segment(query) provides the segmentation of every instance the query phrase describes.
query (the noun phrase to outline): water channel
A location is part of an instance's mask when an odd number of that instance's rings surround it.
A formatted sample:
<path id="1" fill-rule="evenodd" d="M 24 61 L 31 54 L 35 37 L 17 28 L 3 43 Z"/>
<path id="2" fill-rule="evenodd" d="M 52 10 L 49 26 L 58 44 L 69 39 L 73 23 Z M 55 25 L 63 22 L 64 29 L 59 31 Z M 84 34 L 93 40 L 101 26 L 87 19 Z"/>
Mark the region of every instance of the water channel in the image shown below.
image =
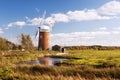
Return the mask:
<path id="1" fill-rule="evenodd" d="M 57 62 L 58 63 L 61 62 L 65 60 L 69 60 L 64 58 L 60 58 L 46 57 L 41 57 L 43 58 L 39 58 L 36 60 L 22 63 L 19 64 L 27 64 L 32 65 L 39 64 L 47 66 L 55 66 Z"/>

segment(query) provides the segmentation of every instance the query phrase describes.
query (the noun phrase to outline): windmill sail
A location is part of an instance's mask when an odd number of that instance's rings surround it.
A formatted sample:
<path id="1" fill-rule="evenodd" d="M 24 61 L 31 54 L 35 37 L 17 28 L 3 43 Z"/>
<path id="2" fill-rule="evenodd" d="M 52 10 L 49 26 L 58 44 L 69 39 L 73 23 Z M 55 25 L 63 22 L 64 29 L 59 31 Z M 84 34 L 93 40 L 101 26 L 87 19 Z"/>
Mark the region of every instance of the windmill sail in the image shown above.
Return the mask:
<path id="1" fill-rule="evenodd" d="M 44 11 L 42 18 L 39 24 L 39 28 L 40 27 L 44 24 L 45 19 L 46 11 Z"/>
<path id="2" fill-rule="evenodd" d="M 38 29 L 35 34 L 35 37 L 36 39 L 39 34 L 39 29 Z"/>
<path id="3" fill-rule="evenodd" d="M 39 32 L 40 34 L 39 30 L 40 32 L 41 27 L 44 23 L 45 15 L 46 15 L 46 11 L 45 10 L 42 16 L 41 21 L 40 21 L 38 26 L 38 30 L 36 31 L 35 38 L 39 35 L 40 35 Z M 40 20 L 40 17 L 39 18 Z"/>

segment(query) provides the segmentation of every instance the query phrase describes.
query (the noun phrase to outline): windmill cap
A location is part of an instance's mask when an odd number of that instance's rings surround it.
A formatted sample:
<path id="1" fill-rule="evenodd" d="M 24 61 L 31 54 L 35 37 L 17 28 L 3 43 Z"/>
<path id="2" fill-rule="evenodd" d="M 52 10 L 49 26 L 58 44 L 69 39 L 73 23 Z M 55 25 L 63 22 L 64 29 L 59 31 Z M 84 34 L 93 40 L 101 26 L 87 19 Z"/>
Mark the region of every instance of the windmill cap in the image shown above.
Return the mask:
<path id="1" fill-rule="evenodd" d="M 40 27 L 40 29 L 41 27 L 40 32 L 50 32 L 50 27 L 45 25 L 44 25 Z"/>

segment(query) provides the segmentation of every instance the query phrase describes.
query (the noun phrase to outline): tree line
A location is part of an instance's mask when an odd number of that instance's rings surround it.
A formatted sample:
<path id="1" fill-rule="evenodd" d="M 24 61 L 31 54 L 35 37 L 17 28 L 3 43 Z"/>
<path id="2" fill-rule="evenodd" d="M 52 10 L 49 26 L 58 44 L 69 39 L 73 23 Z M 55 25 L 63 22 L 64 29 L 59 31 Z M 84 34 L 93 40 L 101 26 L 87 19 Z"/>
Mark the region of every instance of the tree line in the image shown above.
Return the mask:
<path id="1" fill-rule="evenodd" d="M 91 46 L 66 46 L 65 48 L 68 50 L 113 50 L 120 49 L 120 46 L 105 46 L 97 45 L 93 45 Z"/>
<path id="2" fill-rule="evenodd" d="M 18 45 L 14 43 L 12 43 L 12 42 L 7 40 L 7 39 L 0 37 L 0 50 L 19 50 L 23 49 L 28 50 L 33 50 L 34 48 L 34 44 L 33 46 L 32 40 L 30 36 L 30 35 L 21 34 L 19 38 L 20 44 Z"/>

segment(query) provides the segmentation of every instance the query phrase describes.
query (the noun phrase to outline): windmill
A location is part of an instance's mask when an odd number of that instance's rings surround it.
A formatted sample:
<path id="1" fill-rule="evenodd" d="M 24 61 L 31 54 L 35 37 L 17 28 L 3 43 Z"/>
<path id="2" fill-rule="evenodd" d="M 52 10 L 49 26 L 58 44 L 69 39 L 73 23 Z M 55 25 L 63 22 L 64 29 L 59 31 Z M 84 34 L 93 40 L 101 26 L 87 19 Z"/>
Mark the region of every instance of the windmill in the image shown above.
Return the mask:
<path id="1" fill-rule="evenodd" d="M 43 15 L 40 22 L 38 27 L 38 31 L 36 33 L 36 37 L 38 34 L 38 50 L 48 50 L 49 48 L 49 33 L 50 31 L 49 26 L 45 25 L 45 19 L 46 11 L 44 11 Z M 39 18 L 40 20 L 40 17 Z"/>

